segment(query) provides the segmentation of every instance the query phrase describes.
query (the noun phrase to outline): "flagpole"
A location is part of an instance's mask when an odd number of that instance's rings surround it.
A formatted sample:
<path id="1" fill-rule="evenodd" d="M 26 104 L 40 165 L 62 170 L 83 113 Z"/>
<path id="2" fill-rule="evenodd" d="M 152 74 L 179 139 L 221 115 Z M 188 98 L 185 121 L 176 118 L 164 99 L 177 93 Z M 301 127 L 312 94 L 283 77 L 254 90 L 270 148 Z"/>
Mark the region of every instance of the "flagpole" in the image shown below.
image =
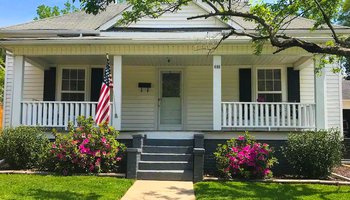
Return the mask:
<path id="1" fill-rule="evenodd" d="M 118 116 L 115 104 L 115 94 L 113 90 L 113 106 L 114 114 L 113 118 L 118 118 Z M 109 55 L 110 54 L 106 53 L 106 58 L 109 63 Z M 113 66 L 113 71 L 114 69 L 114 64 Z M 113 75 L 112 78 L 113 80 Z M 114 88 L 114 85 L 113 86 Z"/>

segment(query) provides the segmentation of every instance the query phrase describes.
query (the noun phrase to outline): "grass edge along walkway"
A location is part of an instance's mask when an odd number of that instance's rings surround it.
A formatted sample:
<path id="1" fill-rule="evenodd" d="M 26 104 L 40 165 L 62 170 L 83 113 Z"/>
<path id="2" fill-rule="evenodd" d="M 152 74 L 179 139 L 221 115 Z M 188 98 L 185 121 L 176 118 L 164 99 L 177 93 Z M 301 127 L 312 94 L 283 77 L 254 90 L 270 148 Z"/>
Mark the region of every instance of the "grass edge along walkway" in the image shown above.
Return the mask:
<path id="1" fill-rule="evenodd" d="M 120 199 L 132 185 L 134 181 L 129 179 L 125 179 L 110 177 L 82 176 L 65 176 L 43 175 L 0 174 L 0 199 L 4 200 L 7 199 L 23 199 L 27 200 L 36 199 L 87 199 L 91 200 L 98 199 Z"/>
<path id="2" fill-rule="evenodd" d="M 274 183 L 248 182 L 222 181 L 209 181 L 207 182 L 200 182 L 195 184 L 194 187 L 196 198 L 198 200 L 218 200 L 223 199 L 227 200 L 232 199 L 276 199 L 307 199 L 328 199 L 345 200 L 350 199 L 350 186 L 337 186 L 333 185 L 311 184 L 296 184 Z"/>

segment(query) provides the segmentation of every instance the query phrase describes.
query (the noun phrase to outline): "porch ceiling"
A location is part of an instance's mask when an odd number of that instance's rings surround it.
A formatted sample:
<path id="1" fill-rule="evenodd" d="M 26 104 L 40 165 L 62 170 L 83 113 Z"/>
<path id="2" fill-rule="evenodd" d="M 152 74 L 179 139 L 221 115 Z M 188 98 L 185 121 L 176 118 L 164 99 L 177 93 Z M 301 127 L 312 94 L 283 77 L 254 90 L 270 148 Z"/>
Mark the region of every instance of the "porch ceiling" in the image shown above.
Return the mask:
<path id="1" fill-rule="evenodd" d="M 205 66 L 212 65 L 212 56 L 193 56 L 189 55 L 179 56 L 136 56 L 123 56 L 123 65 L 142 66 L 189 66 L 193 65 L 200 66 Z M 287 65 L 289 64 L 292 65 L 304 57 L 298 56 L 272 55 L 263 55 L 259 56 L 253 55 L 236 55 L 231 56 L 222 56 L 222 65 Z M 91 55 L 93 56 L 42 56 L 28 57 L 28 59 L 43 66 L 70 65 L 105 65 L 106 56 Z"/>

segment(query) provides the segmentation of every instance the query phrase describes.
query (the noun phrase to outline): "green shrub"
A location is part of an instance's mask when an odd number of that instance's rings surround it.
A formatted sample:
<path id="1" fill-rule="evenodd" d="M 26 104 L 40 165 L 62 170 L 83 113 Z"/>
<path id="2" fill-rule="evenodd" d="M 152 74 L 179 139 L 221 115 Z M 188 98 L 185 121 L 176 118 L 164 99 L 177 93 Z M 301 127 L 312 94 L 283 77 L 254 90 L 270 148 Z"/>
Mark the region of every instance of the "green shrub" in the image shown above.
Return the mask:
<path id="1" fill-rule="evenodd" d="M 38 128 L 32 127 L 21 126 L 14 128 L 8 128 L 4 129 L 0 135 L 0 158 L 6 159 L 6 163 L 8 163 L 11 169 L 28 169 L 40 167 L 43 161 L 45 155 L 48 149 L 49 140 L 43 132 Z"/>
<path id="2" fill-rule="evenodd" d="M 297 175 L 307 178 L 324 178 L 330 175 L 332 169 L 336 166 L 341 163 L 343 147 L 341 140 L 339 131 L 332 130 L 328 131 L 311 131 L 296 133 L 289 134 L 288 139 L 286 146 L 282 147 L 283 153 L 290 165 L 294 168 Z"/>
<path id="3" fill-rule="evenodd" d="M 227 140 L 226 144 L 219 144 L 216 151 L 214 153 L 217 163 L 218 170 L 224 175 L 229 178 L 235 178 L 233 177 L 244 178 L 265 178 L 272 177 L 272 173 L 271 168 L 278 160 L 273 156 L 273 149 L 267 144 L 262 144 L 257 142 L 246 132 L 244 136 L 240 136 L 236 139 Z"/>
<path id="4" fill-rule="evenodd" d="M 78 124 L 78 128 L 74 128 L 72 124 L 69 125 L 69 134 L 56 134 L 56 141 L 51 145 L 49 155 L 47 159 L 47 168 L 65 175 L 73 173 L 89 173 L 112 172 L 116 172 L 118 169 L 118 165 L 121 159 L 122 154 L 125 148 L 123 144 L 120 143 L 115 139 L 119 133 L 105 123 L 101 124 L 97 127 L 94 126 L 94 122 L 92 118 L 79 117 L 77 120 Z"/>

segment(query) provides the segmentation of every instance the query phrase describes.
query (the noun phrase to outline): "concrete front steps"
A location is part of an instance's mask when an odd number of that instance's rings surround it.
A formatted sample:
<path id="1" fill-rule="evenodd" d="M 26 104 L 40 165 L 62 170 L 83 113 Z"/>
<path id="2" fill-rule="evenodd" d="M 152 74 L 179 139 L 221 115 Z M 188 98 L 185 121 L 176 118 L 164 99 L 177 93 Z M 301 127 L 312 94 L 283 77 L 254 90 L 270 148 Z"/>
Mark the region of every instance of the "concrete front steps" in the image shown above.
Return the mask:
<path id="1" fill-rule="evenodd" d="M 161 139 L 145 139 L 144 144 L 142 148 L 141 158 L 138 167 L 137 174 L 137 178 L 143 180 L 174 180 L 193 181 L 193 140 L 189 140 L 185 139 L 181 140 Z"/>

